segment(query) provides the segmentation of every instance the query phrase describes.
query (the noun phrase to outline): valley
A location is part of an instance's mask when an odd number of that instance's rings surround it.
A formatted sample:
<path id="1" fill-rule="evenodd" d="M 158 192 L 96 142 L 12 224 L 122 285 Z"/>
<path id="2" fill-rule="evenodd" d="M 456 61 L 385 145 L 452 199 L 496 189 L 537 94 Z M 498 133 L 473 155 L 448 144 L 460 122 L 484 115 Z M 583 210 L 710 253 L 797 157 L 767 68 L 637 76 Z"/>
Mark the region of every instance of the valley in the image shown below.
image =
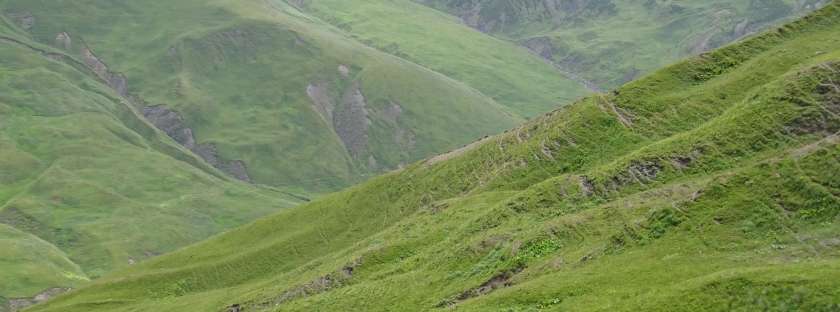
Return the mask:
<path id="1" fill-rule="evenodd" d="M 827 311 L 837 308 L 837 249 L 838 185 L 835 175 L 840 154 L 835 137 L 840 129 L 838 93 L 840 8 L 834 3 L 803 19 L 744 41 L 671 66 L 607 94 L 589 97 L 459 151 L 421 162 L 232 231 L 212 239 L 99 279 L 79 290 L 37 307 L 32 311 L 97 311 L 138 310 L 257 311 L 362 310 L 366 311 L 459 309 L 468 311 L 601 310 L 690 311 L 755 308 Z M 318 225 L 305 224 L 316 217 Z"/>
<path id="2" fill-rule="evenodd" d="M 606 0 L 403 0 L 375 1 L 243 0 L 111 1 L 0 0 L 0 311 L 430 311 L 613 311 L 784 310 L 835 311 L 840 306 L 838 225 L 840 154 L 840 6 L 837 1 L 815 0 L 616 1 Z"/>

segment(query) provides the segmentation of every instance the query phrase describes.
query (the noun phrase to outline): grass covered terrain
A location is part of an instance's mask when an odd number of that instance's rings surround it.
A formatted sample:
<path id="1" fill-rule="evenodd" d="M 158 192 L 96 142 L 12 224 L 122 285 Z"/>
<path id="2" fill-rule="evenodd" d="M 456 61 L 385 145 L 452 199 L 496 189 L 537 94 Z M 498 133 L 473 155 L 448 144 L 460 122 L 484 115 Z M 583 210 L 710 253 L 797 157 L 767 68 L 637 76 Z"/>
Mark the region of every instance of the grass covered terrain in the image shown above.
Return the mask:
<path id="1" fill-rule="evenodd" d="M 492 0 L 488 1 L 470 0 L 414 0 L 460 17 L 465 24 L 503 39 L 517 42 L 556 64 L 561 68 L 603 89 L 611 89 L 680 59 L 721 46 L 749 34 L 810 11 L 828 2 L 824 0 L 795 1 L 791 0 L 720 0 L 706 1 L 660 0 L 638 1 L 594 0 L 579 1 L 567 0 Z"/>
<path id="2" fill-rule="evenodd" d="M 451 16 L 408 0 L 386 1 L 345 1 L 341 0 L 313 1 L 299 1 L 299 9 L 335 26 L 360 41 L 387 53 L 412 61 L 468 84 L 520 116 L 534 117 L 553 109 L 559 104 L 574 101 L 588 92 L 583 85 L 564 76 L 546 64 L 544 60 L 511 42 L 503 41 L 475 31 Z"/>
<path id="3" fill-rule="evenodd" d="M 456 309 L 463 311 L 695 311 L 699 310 L 836 311 L 840 306 L 840 179 L 840 4 L 836 0 L 806 18 L 739 43 L 670 66 L 607 94 L 591 97 L 459 150 L 423 161 L 349 189 L 257 221 L 204 242 L 114 273 L 30 311 L 371 311 Z"/>
<path id="4" fill-rule="evenodd" d="M 195 137 L 195 144 L 213 147 L 223 161 L 241 161 L 250 180 L 257 183 L 315 193 L 333 191 L 370 176 L 464 144 L 513 126 L 523 120 L 515 111 L 465 83 L 405 60 L 366 46 L 326 23 L 311 17 L 281 1 L 249 0 L 180 0 L 176 2 L 91 0 L 78 1 L 24 0 L 1 0 L 0 8 L 9 19 L 18 24 L 31 23 L 25 31 L 35 41 L 56 47 L 84 61 L 90 61 L 89 53 L 107 67 L 107 76 L 125 77 L 125 93 L 136 100 L 136 110 L 161 105 L 178 113 Z M 502 55 L 501 63 L 524 64 L 505 71 L 527 71 L 536 59 L 526 53 Z M 568 88 L 554 94 L 568 92 L 569 99 L 582 93 Z M 514 49 L 512 44 L 492 40 L 505 49 Z M 548 101 L 538 111 L 545 111 L 557 101 Z M 535 111 L 530 102 L 521 109 Z"/>
<path id="5" fill-rule="evenodd" d="M 73 285 L 89 280 L 78 265 L 68 258 L 66 254 L 55 246 L 32 235 L 18 230 L 4 224 L 0 224 L 0 253 L 2 261 L 0 274 L 4 282 L 0 290 L 0 294 L 9 298 L 22 297 L 27 297 L 44 290 L 44 285 Z"/>
<path id="6" fill-rule="evenodd" d="M 300 200 L 276 189 L 252 186 L 233 180 L 187 151 L 145 121 L 128 102 L 110 89 L 74 57 L 54 48 L 31 41 L 14 23 L 4 18 L 0 24 L 0 282 L 0 297 L 12 298 L 29 297 L 50 287 L 72 287 L 108 272 L 204 239 L 212 235 L 281 209 L 298 204 Z"/>

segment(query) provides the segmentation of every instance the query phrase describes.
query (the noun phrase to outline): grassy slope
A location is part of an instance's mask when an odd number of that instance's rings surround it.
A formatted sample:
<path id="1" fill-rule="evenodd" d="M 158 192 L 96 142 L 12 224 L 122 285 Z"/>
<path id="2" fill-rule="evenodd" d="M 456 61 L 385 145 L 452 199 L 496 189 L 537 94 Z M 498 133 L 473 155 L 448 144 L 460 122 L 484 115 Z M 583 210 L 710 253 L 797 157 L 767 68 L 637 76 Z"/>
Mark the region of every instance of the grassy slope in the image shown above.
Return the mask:
<path id="1" fill-rule="evenodd" d="M 30 31 L 39 42 L 52 44 L 59 32 L 68 32 L 74 41 L 70 53 L 77 54 L 85 42 L 114 70 L 127 74 L 130 94 L 141 97 L 150 104 L 166 104 L 182 113 L 200 143 L 214 143 L 226 159 L 244 159 L 255 182 L 276 186 L 297 187 L 310 192 L 323 192 L 337 189 L 371 174 L 459 146 L 482 136 L 498 132 L 521 121 L 491 99 L 464 84 L 414 64 L 367 47 L 345 36 L 325 23 L 311 19 L 282 2 L 218 0 L 214 1 L 180 0 L 175 2 L 90 0 L 80 1 L 2 0 L 4 12 L 31 12 L 37 21 Z M 353 84 L 358 84 L 366 100 L 371 121 L 367 152 L 355 157 L 351 156 L 331 127 L 318 115 L 306 93 L 309 83 L 329 82 L 329 94 L 336 102 Z M 397 128 L 385 118 L 390 102 L 402 106 Z M 411 133 L 412 139 L 394 143 L 394 132 Z M 348 77 L 342 77 L 337 68 L 344 64 L 351 70 Z M 376 158 L 376 165 L 370 165 L 370 156 Z"/>
<path id="2" fill-rule="evenodd" d="M 766 28 L 790 17 L 810 11 L 818 1 L 767 0 L 657 1 L 576 1 L 579 11 L 558 13 L 554 16 L 546 16 L 543 1 L 529 0 L 499 1 L 449 0 L 414 0 L 457 15 L 469 15 L 468 11 L 475 7 L 480 7 L 481 24 L 493 35 L 518 42 L 524 42 L 536 38 L 548 38 L 554 47 L 550 54 L 554 60 L 568 70 L 606 89 L 614 88 L 632 79 L 697 52 L 696 49 L 709 49 L 721 46 L 747 33 Z M 552 2 L 565 3 L 567 7 L 574 7 L 571 1 L 558 0 Z"/>
<path id="3" fill-rule="evenodd" d="M 466 83 L 482 92 L 521 116 L 532 117 L 546 112 L 560 104 L 576 100 L 588 91 L 577 82 L 565 78 L 558 72 L 546 65 L 545 61 L 512 43 L 496 39 L 469 28 L 450 16 L 408 0 L 388 1 L 349 1 L 331 0 L 327 1 L 304 1 L 303 9 L 340 28 L 359 40 L 384 51 L 418 63 Z"/>
<path id="4" fill-rule="evenodd" d="M 608 95 L 589 98 L 457 152 L 435 158 L 235 230 L 202 243 L 113 274 L 31 311 L 221 311 L 236 303 L 253 310 L 310 311 L 314 309 L 351 311 L 430 310 L 457 304 L 459 310 L 693 311 L 698 310 L 836 310 L 840 301 L 838 222 L 840 202 L 840 143 L 836 135 L 840 129 L 840 3 L 835 2 L 808 18 L 746 41 L 661 70 Z"/>
<path id="5" fill-rule="evenodd" d="M 59 61 L 44 55 L 61 56 L 61 52 L 31 41 L 4 18 L 0 27 L 0 46 L 0 216 L 2 249 L 0 297 L 25 297 L 49 287 L 73 286 L 111 270 L 206 238 L 214 234 L 300 202 L 276 190 L 234 182 L 181 148 L 138 116 L 128 104 L 98 80 L 73 58 L 65 56 Z"/>
<path id="6" fill-rule="evenodd" d="M 0 277 L 4 282 L 0 289 L 0 294 L 6 297 L 26 297 L 44 290 L 46 285 L 74 285 L 87 280 L 85 273 L 60 250 L 51 244 L 40 239 L 30 234 L 22 232 L 4 224 L 0 224 L 0 266 Z"/>

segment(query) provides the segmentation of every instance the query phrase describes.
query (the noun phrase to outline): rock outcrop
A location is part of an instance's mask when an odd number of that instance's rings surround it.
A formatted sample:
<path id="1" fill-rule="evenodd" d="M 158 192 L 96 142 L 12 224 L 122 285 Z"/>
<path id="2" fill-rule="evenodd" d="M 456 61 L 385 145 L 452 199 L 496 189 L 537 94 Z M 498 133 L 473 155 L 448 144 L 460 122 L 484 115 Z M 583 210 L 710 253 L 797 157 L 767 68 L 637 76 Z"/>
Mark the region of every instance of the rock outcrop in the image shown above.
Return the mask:
<path id="1" fill-rule="evenodd" d="M 143 111 L 143 115 L 154 125 L 178 143 L 190 150 L 195 150 L 196 146 L 194 136 L 192 129 L 187 127 L 185 122 L 180 114 L 162 105 L 144 107 Z"/>
<path id="2" fill-rule="evenodd" d="M 211 144 L 197 144 L 192 128 L 188 127 L 183 117 L 177 112 L 163 105 L 143 106 L 143 114 L 154 126 L 162 131 L 175 141 L 203 159 L 209 164 L 223 172 L 237 179 L 251 183 L 252 181 L 248 173 L 246 164 L 240 160 L 226 160 L 220 156 L 215 145 Z M 142 106 L 143 100 L 128 96 L 128 88 L 127 79 L 123 74 L 112 72 L 106 64 L 94 54 L 90 48 L 84 47 L 81 52 L 83 60 L 86 66 L 109 86 L 120 95 L 130 101 L 140 103 L 135 105 Z M 69 48 L 71 44 L 71 39 L 68 33 L 62 32 L 56 36 L 56 43 Z"/>
<path id="3" fill-rule="evenodd" d="M 67 32 L 62 32 L 57 35 L 55 39 L 55 46 L 63 49 L 68 51 L 71 50 L 72 46 L 72 40 L 70 36 Z"/>
<path id="4" fill-rule="evenodd" d="M 538 37 L 530 38 L 521 42 L 521 46 L 522 45 L 530 50 L 534 53 L 547 60 L 554 61 L 555 48 L 551 41 L 549 37 L 542 36 L 544 37 Z"/>
<path id="5" fill-rule="evenodd" d="M 82 58 L 86 65 L 100 78 L 106 82 L 109 87 L 110 87 L 123 97 L 127 96 L 127 79 L 123 74 L 112 72 L 105 63 L 100 60 L 93 52 L 92 50 L 86 47 L 82 49 Z"/>
<path id="6" fill-rule="evenodd" d="M 416 145 L 416 134 L 410 129 L 404 126 L 401 119 L 404 112 L 402 106 L 395 102 L 389 101 L 382 114 L 385 121 L 394 129 L 393 134 L 393 138 L 395 143 L 402 147 L 402 151 L 412 151 Z"/>
<path id="7" fill-rule="evenodd" d="M 10 13 L 6 15 L 19 27 L 25 31 L 29 31 L 34 27 L 36 22 L 36 18 L 29 12 L 18 12 L 14 13 Z"/>
<path id="8" fill-rule="evenodd" d="M 20 311 L 30 306 L 44 302 L 54 297 L 64 293 L 72 289 L 69 288 L 56 287 L 45 290 L 31 298 L 17 298 L 9 299 L 7 303 L 7 307 L 8 311 L 13 312 Z"/>
<path id="9" fill-rule="evenodd" d="M 329 84 L 325 82 L 315 82 L 317 83 L 312 83 L 307 86 L 306 92 L 311 101 L 314 108 L 325 121 L 328 125 L 332 126 L 333 122 L 333 112 L 335 108 L 335 105 L 330 95 Z"/>
<path id="10" fill-rule="evenodd" d="M 591 91 L 597 93 L 603 92 L 603 89 L 596 83 L 586 79 L 569 68 L 578 67 L 578 61 L 576 61 L 574 57 L 568 57 L 565 59 L 555 60 L 555 54 L 557 53 L 557 49 L 552 42 L 551 38 L 542 36 L 544 37 L 539 37 L 529 38 L 519 43 L 533 53 L 542 58 L 556 68 L 557 71 L 567 78 L 575 81 L 582 85 Z"/>
<path id="11" fill-rule="evenodd" d="M 335 130 L 350 154 L 357 159 L 367 152 L 368 138 L 368 129 L 371 123 L 367 106 L 366 100 L 358 84 L 356 84 L 346 90 L 339 105 L 334 112 L 333 117 L 333 122 Z"/>
<path id="12" fill-rule="evenodd" d="M 355 159 L 361 159 L 367 153 L 369 125 L 371 125 L 366 100 L 357 82 L 346 89 L 339 101 L 335 101 L 330 95 L 330 84 L 326 82 L 316 82 L 308 85 L 306 92 L 312 102 L 313 107 L 338 136 L 349 153 Z"/>
<path id="13" fill-rule="evenodd" d="M 572 23 L 606 14 L 616 14 L 616 7 L 612 0 L 602 0 L 598 1 L 586 0 L 529 0 L 507 1 L 489 1 L 475 0 L 453 1 L 423 0 L 415 0 L 421 3 L 446 7 L 451 12 L 460 17 L 465 24 L 480 31 L 489 33 L 498 32 L 504 32 L 511 26 L 516 24 L 548 22 L 556 24 Z"/>
<path id="14" fill-rule="evenodd" d="M 388 136 L 379 135 L 375 137 L 392 137 L 392 142 L 383 142 L 400 146 L 400 158 L 408 160 L 416 145 L 416 135 L 414 131 L 404 125 L 402 120 L 403 107 L 394 101 L 389 101 L 382 107 L 370 107 L 358 82 L 352 83 L 341 92 L 333 92 L 331 83 L 322 81 L 311 83 L 307 86 L 306 93 L 310 99 L 313 110 L 317 112 L 338 137 L 351 157 L 370 169 L 377 170 L 399 164 L 391 163 L 386 165 L 381 162 L 381 156 L 370 150 L 370 139 L 372 131 L 384 131 Z M 339 71 L 340 77 L 346 77 L 343 71 L 340 66 Z M 380 128 L 372 129 L 375 120 Z M 332 94 L 342 94 L 337 100 Z M 348 72 L 350 67 L 342 65 Z"/>
<path id="15" fill-rule="evenodd" d="M 148 106 L 143 109 L 143 115 L 156 127 L 161 130 L 178 143 L 191 151 L 203 159 L 209 164 L 235 178 L 247 182 L 252 182 L 247 170 L 245 162 L 238 160 L 226 160 L 220 156 L 215 145 L 211 144 L 197 144 L 192 129 L 188 127 L 183 117 L 177 112 L 168 108 L 163 105 L 156 105 L 154 106 Z"/>

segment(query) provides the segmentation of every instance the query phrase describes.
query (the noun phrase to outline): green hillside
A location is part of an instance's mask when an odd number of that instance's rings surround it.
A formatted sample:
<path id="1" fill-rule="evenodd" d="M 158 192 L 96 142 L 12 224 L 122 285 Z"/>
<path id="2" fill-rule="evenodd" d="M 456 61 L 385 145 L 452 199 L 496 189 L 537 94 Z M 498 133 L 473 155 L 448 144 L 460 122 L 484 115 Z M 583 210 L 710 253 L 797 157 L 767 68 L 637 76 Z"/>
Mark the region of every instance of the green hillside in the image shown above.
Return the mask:
<path id="1" fill-rule="evenodd" d="M 72 261 L 60 250 L 51 244 L 40 239 L 30 234 L 25 233 L 4 224 L 0 224 L 0 253 L 2 261 L 0 273 L 0 278 L 5 282 L 0 287 L 0 294 L 9 297 L 26 297 L 44 290 L 44 285 L 73 285 L 89 280 L 79 266 Z"/>
<path id="2" fill-rule="evenodd" d="M 594 88 L 611 89 L 685 57 L 716 48 L 796 15 L 801 15 L 825 4 L 827 0 L 713 0 L 709 1 L 667 0 L 629 1 L 606 0 L 413 0 L 458 16 L 467 25 L 500 38 L 519 43 L 555 64 L 571 76 L 586 81 Z"/>
<path id="3" fill-rule="evenodd" d="M 114 273 L 29 311 L 415 311 L 456 309 L 462 311 L 835 311 L 840 308 L 840 179 L 840 4 L 836 0 L 806 18 L 739 43 L 678 63 L 603 95 L 589 97 L 501 134 L 407 167 L 305 205 L 292 208 L 203 242 Z"/>
<path id="4" fill-rule="evenodd" d="M 518 111 L 544 112 L 562 100 L 583 94 L 582 87 L 558 89 L 545 83 L 542 90 L 554 89 L 551 101 L 536 101 L 544 106 L 534 108 L 532 103 L 500 103 L 461 81 L 367 46 L 326 23 L 305 14 L 282 1 L 246 0 L 115 1 L 111 0 L 56 1 L 48 0 L 1 0 L 0 9 L 11 22 L 15 23 L 37 42 L 56 47 L 86 63 L 116 90 L 134 99 L 134 107 L 176 139 L 188 132 L 195 138 L 178 141 L 225 173 L 246 181 L 316 193 L 334 191 L 368 177 L 456 147 L 510 127 L 524 120 Z M 527 53 L 505 53 L 499 61 L 514 64 L 506 70 L 528 72 L 539 60 Z M 550 71 L 541 73 L 547 82 L 563 82 Z M 516 49 L 513 44 L 493 40 L 502 49 Z M 534 90 L 511 90 L 514 94 Z"/>
<path id="5" fill-rule="evenodd" d="M 80 282 L 173 250 L 301 202 L 304 196 L 332 191 L 371 176 L 513 126 L 524 119 L 468 85 L 405 60 L 368 47 L 327 24 L 317 20 L 280 1 L 116 1 L 106 0 L 60 1 L 0 0 L 0 225 L 5 227 L 0 236 L 9 250 L 0 264 L 0 298 L 31 298 L 43 290 L 78 286 Z M 39 261 L 30 261 L 39 255 L 52 255 Z"/>
<path id="6" fill-rule="evenodd" d="M 584 85 L 565 77 L 550 66 L 546 66 L 545 61 L 513 43 L 493 38 L 467 27 L 451 16 L 407 0 L 384 1 L 346 0 L 334 0 L 318 1 L 301 0 L 289 1 L 305 12 L 333 25 L 360 41 L 387 53 L 415 62 L 468 84 L 520 116 L 530 117 L 537 116 L 554 108 L 558 105 L 576 100 L 588 92 Z"/>
<path id="7" fill-rule="evenodd" d="M 29 297 L 51 287 L 72 287 L 108 272 L 204 239 L 212 235 L 298 203 L 302 200 L 276 189 L 247 185 L 227 177 L 178 145 L 143 119 L 135 109 L 103 83 L 77 59 L 53 48 L 30 41 L 14 24 L 3 18 L 0 24 L 0 282 L 0 297 L 12 298 Z"/>

